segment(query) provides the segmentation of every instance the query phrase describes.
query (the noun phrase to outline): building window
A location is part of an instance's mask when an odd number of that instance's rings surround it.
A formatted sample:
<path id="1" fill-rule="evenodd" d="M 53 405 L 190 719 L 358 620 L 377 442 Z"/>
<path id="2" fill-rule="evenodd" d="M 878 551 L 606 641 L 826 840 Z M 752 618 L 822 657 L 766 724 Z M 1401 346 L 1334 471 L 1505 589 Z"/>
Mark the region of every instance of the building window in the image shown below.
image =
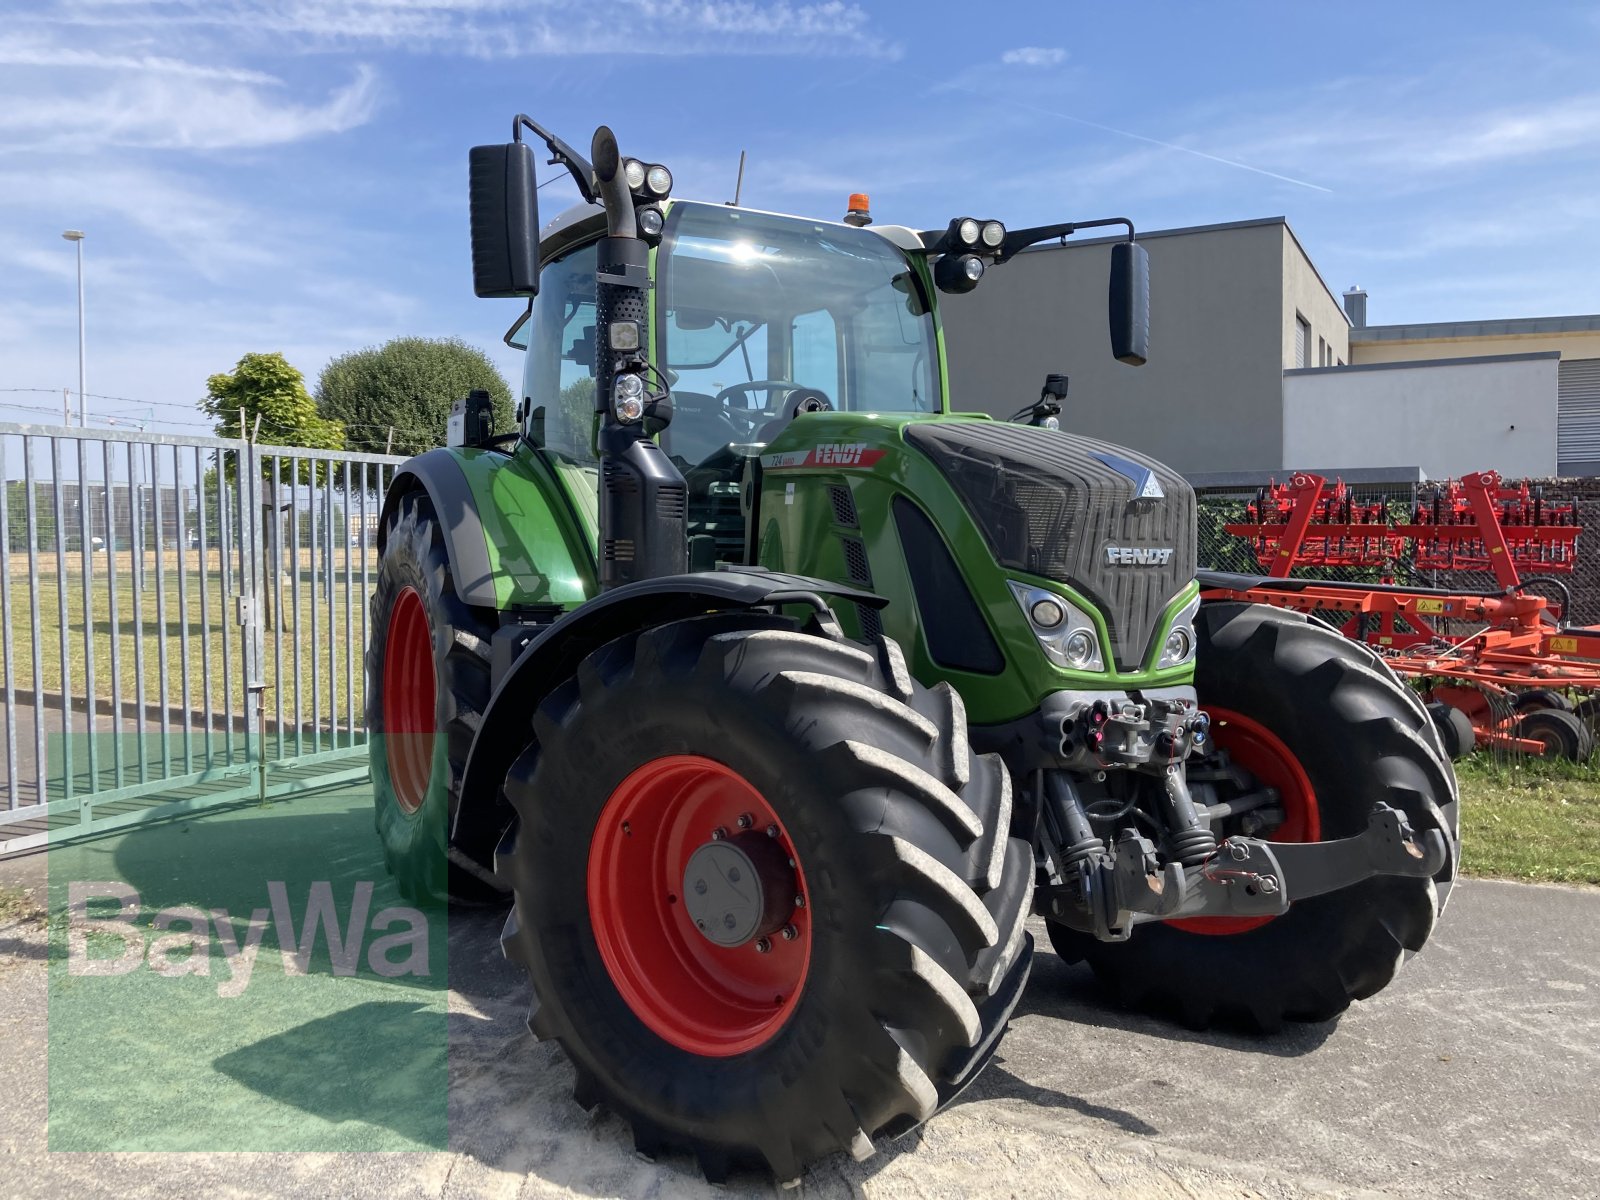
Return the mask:
<path id="1" fill-rule="evenodd" d="M 1318 336 L 1318 367 L 1326 367 L 1328 364 L 1328 346 L 1324 338 Z"/>
<path id="2" fill-rule="evenodd" d="M 1309 322 L 1302 316 L 1297 313 L 1296 318 L 1295 345 L 1295 368 L 1304 368 L 1309 366 L 1309 349 L 1311 330 Z"/>

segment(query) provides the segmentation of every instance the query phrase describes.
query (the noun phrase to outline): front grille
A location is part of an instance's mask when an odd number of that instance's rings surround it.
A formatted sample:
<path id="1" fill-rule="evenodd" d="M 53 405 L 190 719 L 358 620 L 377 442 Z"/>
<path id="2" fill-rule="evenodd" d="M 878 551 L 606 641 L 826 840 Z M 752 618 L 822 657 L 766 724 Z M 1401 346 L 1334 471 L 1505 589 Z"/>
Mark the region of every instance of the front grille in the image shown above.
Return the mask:
<path id="1" fill-rule="evenodd" d="M 871 573 L 863 543 L 857 538 L 846 537 L 841 539 L 848 577 L 851 582 L 870 587 L 872 583 Z"/>
<path id="2" fill-rule="evenodd" d="M 841 485 L 830 485 L 829 490 L 835 523 L 844 527 L 853 528 L 859 525 L 857 512 L 849 488 Z"/>
<path id="3" fill-rule="evenodd" d="M 1118 668 L 1132 671 L 1142 665 L 1162 611 L 1173 596 L 1193 578 L 1195 563 L 1195 502 L 1192 488 L 1173 470 L 1133 451 L 1062 432 L 990 422 L 931 422 L 908 425 L 904 437 L 941 467 L 1002 566 L 1067 583 L 1090 599 L 1106 616 Z M 1165 565 L 1126 565 L 1108 560 L 1106 547 L 1169 548 L 1174 552 Z M 1105 460 L 1153 473 L 1164 495 L 1159 499 L 1139 499 L 1137 482 Z"/>

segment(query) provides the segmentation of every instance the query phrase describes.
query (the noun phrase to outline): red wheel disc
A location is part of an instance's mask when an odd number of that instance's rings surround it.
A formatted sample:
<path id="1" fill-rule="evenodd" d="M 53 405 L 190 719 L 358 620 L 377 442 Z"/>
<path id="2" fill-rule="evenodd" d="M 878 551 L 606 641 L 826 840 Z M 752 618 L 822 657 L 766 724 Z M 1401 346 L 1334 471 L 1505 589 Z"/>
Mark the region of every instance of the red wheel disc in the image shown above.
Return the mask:
<path id="1" fill-rule="evenodd" d="M 391 611 L 384 651 L 382 690 L 383 733 L 390 781 L 397 802 L 406 813 L 416 813 L 425 801 L 431 776 L 436 724 L 436 685 L 432 641 L 425 608 L 419 593 L 409 585 L 400 592 Z"/>
<path id="2" fill-rule="evenodd" d="M 1269 834 L 1270 840 L 1285 842 L 1313 842 L 1321 840 L 1320 810 L 1310 780 L 1297 758 L 1275 734 L 1255 720 L 1230 710 L 1203 704 L 1211 720 L 1211 733 L 1217 747 L 1227 750 L 1232 758 L 1264 784 L 1278 791 L 1285 820 Z M 1219 916 L 1186 918 L 1166 923 L 1188 932 L 1209 935 L 1234 935 L 1258 928 L 1276 918 L 1270 916 L 1250 917 Z"/>
<path id="3" fill-rule="evenodd" d="M 763 954 L 754 940 L 738 946 L 718 946 L 698 930 L 680 894 L 690 858 L 720 830 L 771 832 L 793 867 L 796 898 L 806 897 L 804 878 L 787 830 L 759 791 L 729 767 L 699 755 L 673 755 L 646 762 L 621 782 L 605 804 L 591 841 L 587 869 L 587 902 L 596 944 L 613 983 L 634 1014 L 656 1034 L 680 1049 L 702 1056 L 727 1057 L 753 1050 L 773 1038 L 795 1008 L 807 975 L 812 947 L 809 908 L 798 906 L 786 917 L 792 939 L 772 933 Z"/>

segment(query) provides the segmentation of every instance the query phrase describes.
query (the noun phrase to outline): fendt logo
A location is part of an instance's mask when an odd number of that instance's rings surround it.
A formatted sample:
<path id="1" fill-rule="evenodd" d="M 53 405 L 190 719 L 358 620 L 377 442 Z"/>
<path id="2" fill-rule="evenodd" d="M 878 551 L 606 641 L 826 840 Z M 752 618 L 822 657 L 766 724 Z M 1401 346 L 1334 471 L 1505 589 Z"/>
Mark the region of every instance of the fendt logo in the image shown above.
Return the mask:
<path id="1" fill-rule="evenodd" d="M 1108 565 L 1145 566 L 1164 566 L 1169 564 L 1174 554 L 1173 548 L 1137 547 L 1129 547 L 1109 545 L 1105 548 Z"/>
<path id="2" fill-rule="evenodd" d="M 818 465 L 861 465 L 867 447 L 861 443 L 853 444 L 819 444 L 814 450 L 814 462 Z"/>
<path id="3" fill-rule="evenodd" d="M 808 451 L 763 455 L 760 461 L 765 469 L 773 470 L 820 467 L 871 467 L 883 458 L 887 451 L 880 448 L 870 448 L 864 443 L 820 444 Z"/>

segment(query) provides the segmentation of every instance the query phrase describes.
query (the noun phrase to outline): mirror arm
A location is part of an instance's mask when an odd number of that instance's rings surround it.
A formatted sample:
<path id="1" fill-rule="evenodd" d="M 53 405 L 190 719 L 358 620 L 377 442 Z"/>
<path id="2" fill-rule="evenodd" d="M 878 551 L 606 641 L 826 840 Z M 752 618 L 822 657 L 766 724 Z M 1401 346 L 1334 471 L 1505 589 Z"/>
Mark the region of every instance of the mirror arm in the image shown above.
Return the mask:
<path id="1" fill-rule="evenodd" d="M 524 114 L 517 114 L 513 119 L 513 142 L 522 141 L 521 132 L 524 127 L 534 132 L 550 150 L 552 157 L 548 162 L 552 165 L 562 165 L 568 170 L 584 200 L 590 203 L 599 202 L 594 186 L 592 165 L 561 139 L 548 131 Z"/>
<path id="2" fill-rule="evenodd" d="M 1127 241 L 1135 241 L 1135 229 L 1130 219 L 1123 217 L 1114 217 L 1094 220 L 1074 222 L 1009 231 L 995 260 L 996 265 L 1003 264 L 1027 247 L 1051 239 L 1064 239 L 1079 230 L 1117 225 L 1125 226 L 1128 232 Z"/>

